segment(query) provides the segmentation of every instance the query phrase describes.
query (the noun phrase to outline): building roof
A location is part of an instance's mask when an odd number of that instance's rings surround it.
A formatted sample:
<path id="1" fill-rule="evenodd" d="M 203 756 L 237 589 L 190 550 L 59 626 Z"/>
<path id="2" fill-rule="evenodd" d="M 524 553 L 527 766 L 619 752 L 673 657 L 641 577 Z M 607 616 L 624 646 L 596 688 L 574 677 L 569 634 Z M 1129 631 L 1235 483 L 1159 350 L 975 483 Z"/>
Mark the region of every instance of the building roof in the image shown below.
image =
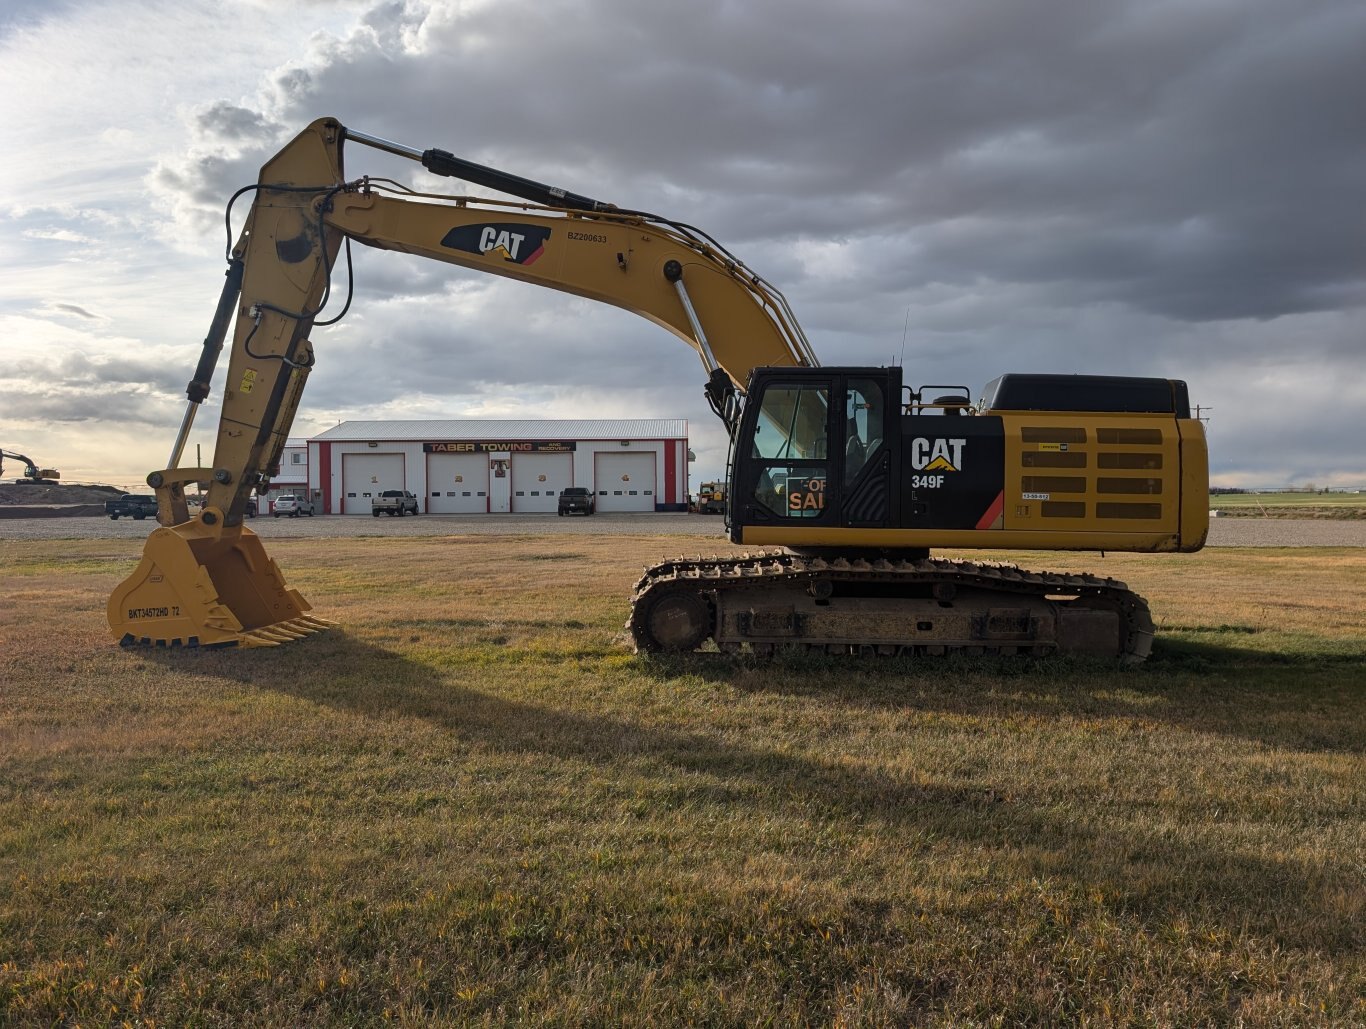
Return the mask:
<path id="1" fill-rule="evenodd" d="M 568 440 L 621 439 L 687 439 L 687 419 L 600 419 L 596 420 L 520 419 L 515 420 L 418 420 L 346 421 L 313 437 L 314 440 L 338 441 L 377 440 L 521 440 L 554 439 Z"/>

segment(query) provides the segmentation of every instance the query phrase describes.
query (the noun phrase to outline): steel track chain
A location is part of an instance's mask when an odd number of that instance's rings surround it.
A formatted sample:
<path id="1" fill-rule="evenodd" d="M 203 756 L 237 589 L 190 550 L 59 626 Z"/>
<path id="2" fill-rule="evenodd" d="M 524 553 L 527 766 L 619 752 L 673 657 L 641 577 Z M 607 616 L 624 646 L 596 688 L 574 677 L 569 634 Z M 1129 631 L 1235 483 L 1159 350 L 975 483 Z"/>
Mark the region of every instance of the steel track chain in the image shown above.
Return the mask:
<path id="1" fill-rule="evenodd" d="M 1148 656 L 1153 638 L 1153 625 L 1146 601 L 1120 580 L 1083 573 L 1033 572 L 1009 564 L 935 559 L 828 559 L 775 551 L 753 553 L 672 558 L 647 568 L 634 587 L 631 619 L 626 623 L 639 651 L 661 649 L 650 636 L 646 615 L 653 601 L 664 592 L 691 591 L 703 596 L 724 589 L 762 589 L 781 583 L 826 578 L 849 582 L 912 584 L 950 583 L 1017 595 L 1095 597 L 1113 605 L 1123 621 L 1125 641 L 1121 661 L 1138 664 Z M 1010 653 L 1029 652 L 1034 648 L 1012 641 L 982 641 L 962 645 L 936 644 L 929 647 L 872 645 L 830 647 L 820 643 L 805 644 L 813 651 L 845 653 L 932 652 Z M 751 644 L 757 654 L 772 653 L 773 645 Z M 722 651 L 738 651 L 739 644 L 726 644 Z"/>

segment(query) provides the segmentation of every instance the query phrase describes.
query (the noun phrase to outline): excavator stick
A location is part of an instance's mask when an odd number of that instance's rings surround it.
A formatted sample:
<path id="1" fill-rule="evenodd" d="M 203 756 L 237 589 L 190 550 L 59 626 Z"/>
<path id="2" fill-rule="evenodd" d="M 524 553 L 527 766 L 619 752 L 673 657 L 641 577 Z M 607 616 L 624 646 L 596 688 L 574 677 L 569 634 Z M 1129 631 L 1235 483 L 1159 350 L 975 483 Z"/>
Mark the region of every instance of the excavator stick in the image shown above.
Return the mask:
<path id="1" fill-rule="evenodd" d="M 267 557 L 259 536 L 244 526 L 211 535 L 194 535 L 201 523 L 193 521 L 182 525 L 158 528 L 149 536 L 139 568 L 112 593 L 107 610 L 109 624 L 124 646 L 187 647 L 272 647 L 317 632 L 336 624 L 307 614 L 311 607 L 298 592 L 287 585 L 277 564 Z"/>

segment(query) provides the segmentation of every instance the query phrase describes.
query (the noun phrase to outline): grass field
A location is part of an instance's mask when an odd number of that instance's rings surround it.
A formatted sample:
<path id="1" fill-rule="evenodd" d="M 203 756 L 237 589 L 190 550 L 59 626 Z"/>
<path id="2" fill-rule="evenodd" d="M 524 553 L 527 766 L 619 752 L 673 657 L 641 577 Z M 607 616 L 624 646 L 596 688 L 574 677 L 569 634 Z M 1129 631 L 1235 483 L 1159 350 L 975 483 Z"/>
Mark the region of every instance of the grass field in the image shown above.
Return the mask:
<path id="1" fill-rule="evenodd" d="M 123 541 L 6 542 L 0 550 L 0 1024 L 598 1024 L 1366 1024 L 1366 550 L 1217 550 L 1184 557 L 1019 555 L 1032 567 L 1096 570 L 1125 580 L 1150 598 L 1160 631 L 1152 660 L 1137 670 L 1077 661 L 783 658 L 767 664 L 712 654 L 651 661 L 629 654 L 622 630 L 630 585 L 646 561 L 689 549 L 680 538 L 567 537 L 273 541 L 270 552 L 337 630 L 271 651 L 123 652 L 106 633 L 103 603 L 141 549 Z"/>
<path id="2" fill-rule="evenodd" d="M 1366 518 L 1366 494 L 1338 493 L 1250 493 L 1210 495 L 1209 507 L 1229 516 L 1304 517 L 1319 518 Z"/>

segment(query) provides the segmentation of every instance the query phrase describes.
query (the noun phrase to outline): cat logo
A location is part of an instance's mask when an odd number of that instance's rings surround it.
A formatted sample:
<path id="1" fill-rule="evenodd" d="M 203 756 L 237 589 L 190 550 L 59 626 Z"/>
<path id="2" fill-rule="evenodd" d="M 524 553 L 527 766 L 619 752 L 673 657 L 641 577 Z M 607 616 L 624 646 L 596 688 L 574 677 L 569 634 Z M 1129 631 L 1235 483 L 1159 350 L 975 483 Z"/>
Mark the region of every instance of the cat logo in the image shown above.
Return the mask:
<path id="1" fill-rule="evenodd" d="M 486 223 L 452 228 L 440 242 L 447 248 L 474 254 L 501 257 L 504 261 L 525 266 L 534 263 L 544 252 L 546 242 L 551 234 L 552 229 L 517 223 Z"/>
<path id="2" fill-rule="evenodd" d="M 960 471 L 962 467 L 962 453 L 966 442 L 966 438 L 940 438 L 932 439 L 917 437 L 911 441 L 911 464 L 914 469 L 920 471 L 940 471 L 953 472 Z"/>

